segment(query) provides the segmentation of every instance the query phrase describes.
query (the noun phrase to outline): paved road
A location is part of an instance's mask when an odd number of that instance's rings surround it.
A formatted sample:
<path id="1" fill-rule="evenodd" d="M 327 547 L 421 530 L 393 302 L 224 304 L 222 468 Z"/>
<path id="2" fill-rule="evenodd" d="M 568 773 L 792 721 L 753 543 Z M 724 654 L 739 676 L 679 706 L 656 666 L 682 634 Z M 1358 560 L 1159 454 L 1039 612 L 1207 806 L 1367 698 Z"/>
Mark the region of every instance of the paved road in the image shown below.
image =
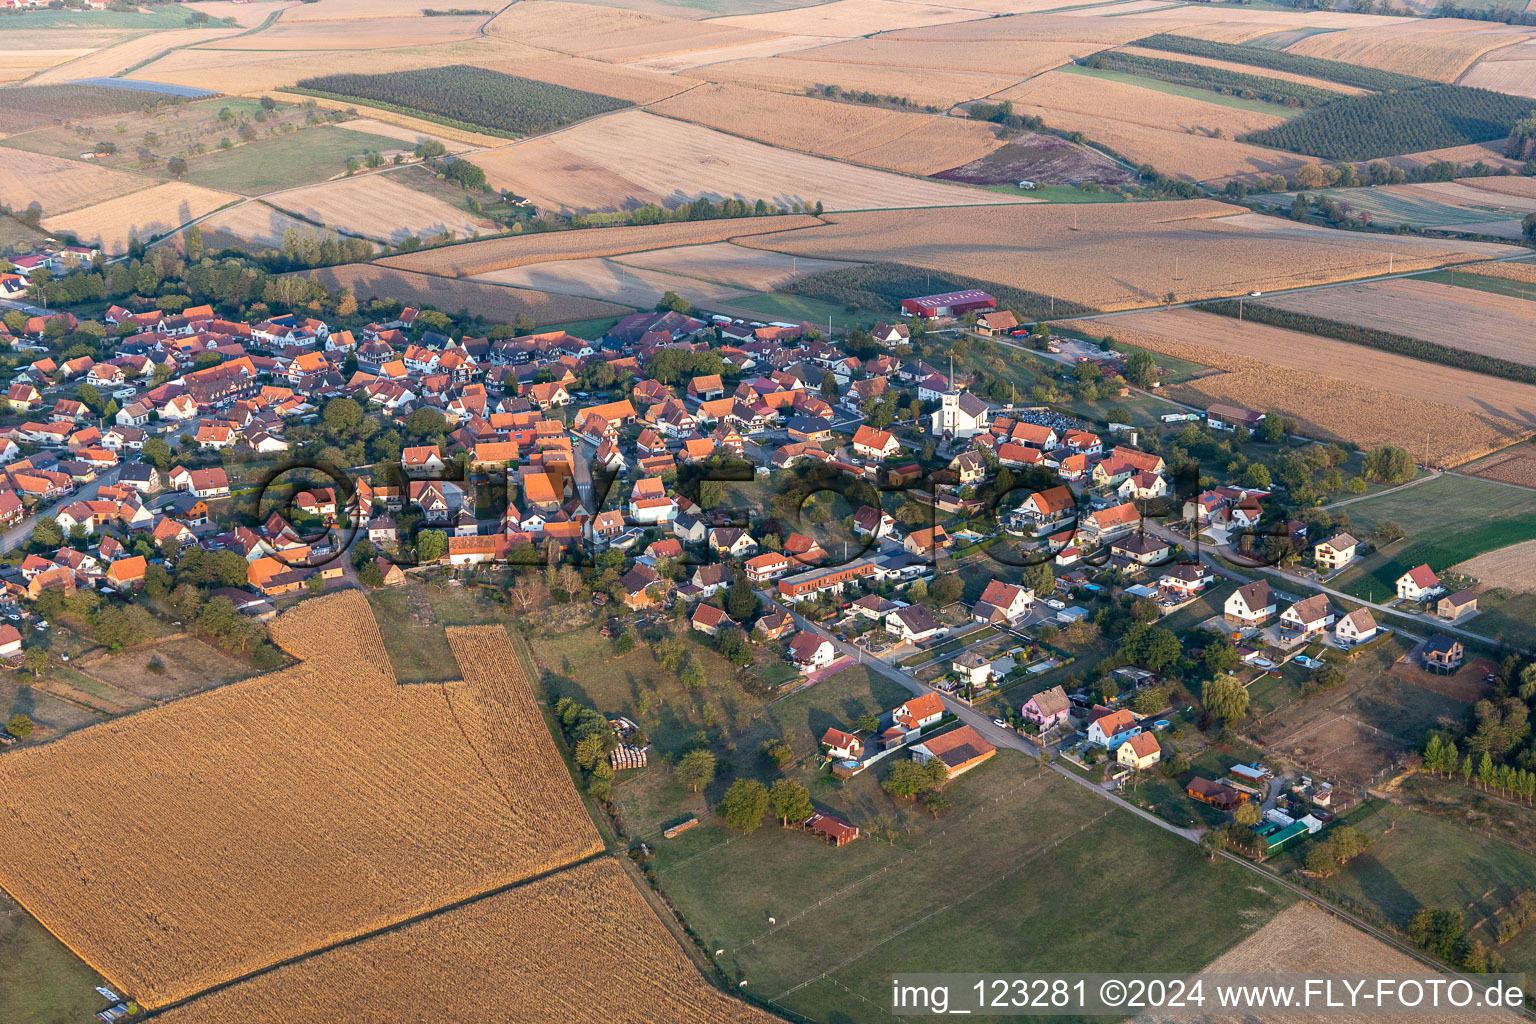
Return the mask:
<path id="1" fill-rule="evenodd" d="M 102 486 L 115 483 L 120 473 L 121 466 L 116 466 L 99 475 L 90 483 L 39 511 L 36 515 L 29 517 L 0 535 L 0 553 L 10 552 L 25 543 L 33 528 L 40 518 L 55 516 L 60 509 L 72 502 L 94 498 Z"/>

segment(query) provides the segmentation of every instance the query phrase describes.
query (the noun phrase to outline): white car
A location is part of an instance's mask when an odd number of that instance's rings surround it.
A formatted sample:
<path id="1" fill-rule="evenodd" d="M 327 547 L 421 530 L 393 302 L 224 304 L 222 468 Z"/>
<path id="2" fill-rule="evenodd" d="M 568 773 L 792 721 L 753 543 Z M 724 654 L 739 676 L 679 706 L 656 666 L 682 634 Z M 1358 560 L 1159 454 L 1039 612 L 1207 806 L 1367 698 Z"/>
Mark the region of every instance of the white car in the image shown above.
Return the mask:
<path id="1" fill-rule="evenodd" d="M 1249 296 L 1252 297 L 1259 297 L 1263 295 L 1262 291 L 1250 291 Z"/>
<path id="2" fill-rule="evenodd" d="M 1008 726 L 1005 720 L 999 718 L 992 719 L 993 725 L 1006 729 Z"/>

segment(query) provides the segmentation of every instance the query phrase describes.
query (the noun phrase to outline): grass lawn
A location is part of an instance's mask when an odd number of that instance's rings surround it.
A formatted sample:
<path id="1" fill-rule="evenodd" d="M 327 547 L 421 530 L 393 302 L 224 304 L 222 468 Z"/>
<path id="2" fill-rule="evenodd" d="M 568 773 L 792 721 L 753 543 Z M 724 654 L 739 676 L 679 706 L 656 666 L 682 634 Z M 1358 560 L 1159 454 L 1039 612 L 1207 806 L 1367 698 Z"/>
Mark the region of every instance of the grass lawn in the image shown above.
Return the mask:
<path id="1" fill-rule="evenodd" d="M 1447 271 L 1436 271 L 1428 274 L 1420 275 L 1416 279 L 1525 299 L 1536 299 L 1536 286 L 1524 282 L 1478 274 Z"/>
<path id="2" fill-rule="evenodd" d="M 989 190 L 1005 194 L 1023 196 L 1052 203 L 1065 204 L 1082 204 L 1124 202 L 1128 200 L 1124 195 L 1104 189 L 1096 191 L 1086 191 L 1077 186 L 1061 184 L 1049 185 L 1037 185 L 1031 189 L 1022 189 L 1010 184 L 984 186 Z"/>
<path id="3" fill-rule="evenodd" d="M 1493 914 L 1510 904 L 1518 893 L 1536 888 L 1536 856 L 1462 825 L 1413 809 L 1373 800 L 1343 817 L 1373 840 L 1369 849 L 1329 880 L 1316 882 L 1336 895 L 1371 909 L 1401 931 L 1418 908 L 1431 905 L 1461 911 L 1471 933 L 1495 949 Z M 1536 934 L 1528 933 L 1499 948 L 1513 971 L 1529 970 L 1536 962 Z M 1303 864 L 1310 842 L 1288 848 L 1271 863 L 1283 872 Z"/>
<path id="4" fill-rule="evenodd" d="M 1462 624 L 1464 628 L 1497 641 L 1504 641 L 1526 647 L 1536 646 L 1536 594 L 1511 592 L 1500 588 L 1480 594 L 1478 600 L 1479 614 Z"/>
<path id="5" fill-rule="evenodd" d="M 1167 384 L 1184 383 L 1200 373 L 1210 371 L 1207 365 L 1160 353 L 1151 353 L 1154 357 L 1156 365 L 1169 372 L 1161 379 Z M 1128 355 L 1141 350 L 1134 346 L 1116 341 L 1116 350 Z M 1165 411 L 1174 411 L 1171 406 Z"/>
<path id="6" fill-rule="evenodd" d="M 867 328 L 881 315 L 879 310 L 849 312 L 841 305 L 803 296 L 772 292 L 729 300 L 730 306 L 759 313 L 764 320 L 775 320 L 798 323 L 804 321 L 825 324 L 830 315 L 833 325 L 848 328 Z"/>
<path id="7" fill-rule="evenodd" d="M 1404 527 L 1408 536 L 1367 557 L 1335 579 L 1333 586 L 1356 596 L 1380 600 L 1395 593 L 1395 580 L 1412 567 L 1427 562 L 1437 573 L 1476 555 L 1536 537 L 1536 506 L 1529 491 L 1492 482 L 1446 474 L 1438 479 L 1347 506 L 1353 533 L 1391 519 Z"/>
<path id="8" fill-rule="evenodd" d="M 348 157 L 363 155 L 368 150 L 388 151 L 402 148 L 400 140 L 342 128 L 322 126 L 253 142 L 191 159 L 186 180 L 207 187 L 254 195 L 274 190 L 324 181 L 343 174 Z"/>
<path id="9" fill-rule="evenodd" d="M 601 337 L 622 319 L 621 316 L 541 325 L 540 330 L 545 332 L 564 331 L 576 337 L 588 339 L 596 339 Z"/>
<path id="10" fill-rule="evenodd" d="M 953 808 L 937 821 L 909 802 L 893 802 L 869 773 L 815 795 L 816 801 L 863 826 L 866 835 L 841 850 L 769 824 L 749 836 L 732 838 L 713 825 L 688 854 L 658 865 L 660 884 L 710 949 L 726 950 L 718 959 L 729 976 L 741 970 L 749 992 L 824 1021 L 863 1022 L 883 1018 L 891 976 L 901 971 L 1195 970 L 1292 902 L 1290 895 L 1254 880 L 1234 864 L 1210 865 L 1192 845 L 1107 804 L 1017 752 L 1005 751 L 945 787 Z M 869 827 L 884 820 L 891 826 L 872 837 Z M 1085 879 L 1112 879 L 1111 885 L 1083 885 Z"/>
<path id="11" fill-rule="evenodd" d="M 1185 97 L 1228 107 L 1270 114 L 1288 119 L 1300 116 L 1304 110 L 1264 101 L 1246 99 L 1236 96 L 1223 94 L 1215 90 L 1171 83 L 1145 76 L 1106 69 L 1094 69 L 1075 64 L 1067 64 L 1059 70 L 1069 73 L 1119 82 L 1165 94 Z"/>
<path id="12" fill-rule="evenodd" d="M 21 910 L 4 894 L 0 892 L 0 1020 L 29 1024 L 75 1024 L 92 1019 L 92 1015 L 108 1005 L 93 989 L 104 981 L 27 913 Z"/>
<path id="13" fill-rule="evenodd" d="M 368 597 L 376 617 L 383 626 L 381 630 L 387 654 L 398 681 L 403 684 L 451 681 L 459 678 L 459 672 L 441 625 L 424 623 L 413 609 L 413 592 L 418 589 L 414 584 L 399 588 L 370 591 Z"/>
<path id="14" fill-rule="evenodd" d="M 152 31 L 187 27 L 187 15 L 178 8 L 140 8 L 130 12 L 107 11 L 49 10 L 32 11 L 7 15 L 4 23 L 7 30 L 103 29 Z"/>

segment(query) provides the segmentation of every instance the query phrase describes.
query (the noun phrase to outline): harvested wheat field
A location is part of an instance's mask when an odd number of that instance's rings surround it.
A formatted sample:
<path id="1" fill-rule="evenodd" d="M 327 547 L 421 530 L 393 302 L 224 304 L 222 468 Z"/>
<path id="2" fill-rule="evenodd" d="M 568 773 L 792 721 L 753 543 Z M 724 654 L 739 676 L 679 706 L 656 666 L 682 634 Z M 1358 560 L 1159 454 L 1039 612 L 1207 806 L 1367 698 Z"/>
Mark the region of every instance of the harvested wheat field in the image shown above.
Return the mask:
<path id="1" fill-rule="evenodd" d="M 987 18 L 984 12 L 903 0 L 834 0 L 828 3 L 769 13 L 731 16 L 711 20 L 710 24 L 751 29 L 774 34 L 805 34 L 846 38 L 861 37 L 890 30 Z"/>
<path id="2" fill-rule="evenodd" d="M 494 233 L 502 229 L 494 222 L 477 217 L 444 201 L 399 183 L 384 172 L 336 180 L 283 193 L 270 199 L 271 204 L 303 220 L 336 228 L 341 232 L 393 244 L 409 236 L 431 237 L 450 230 L 459 236 L 469 236 L 481 231 Z"/>
<path id="3" fill-rule="evenodd" d="M 702 245 L 744 236 L 821 225 L 821 220 L 804 214 L 771 217 L 671 223 L 649 226 L 628 226 L 507 236 L 463 245 L 389 257 L 378 262 L 382 266 L 447 277 L 466 277 L 512 267 L 563 259 L 583 259 L 682 246 Z"/>
<path id="4" fill-rule="evenodd" d="M 305 602 L 272 622 L 272 638 L 302 664 L 73 733 L 53 743 L 12 753 L 1 762 L 0 885 L 93 967 L 145 1006 L 158 1007 L 287 959 L 576 861 L 602 848 L 527 689 L 483 670 L 483 652 L 466 657 L 469 683 L 397 685 L 368 602 L 359 591 L 347 591 Z M 503 635 L 507 673 L 518 666 Z"/>
<path id="5" fill-rule="evenodd" d="M 432 1021 L 436 1024 L 476 1024 L 492 1020 L 509 1024 L 772 1024 L 776 1019 L 714 989 L 677 947 L 676 942 L 617 862 L 603 858 L 575 865 L 528 884 L 276 970 L 199 999 L 163 1015 L 164 1024 L 235 1024 L 280 1018 L 285 1024 L 328 1024 L 350 1020 Z"/>
<path id="6" fill-rule="evenodd" d="M 653 112 L 744 135 L 775 146 L 926 176 L 982 157 L 1003 145 L 991 125 L 962 119 L 912 113 L 806 97 L 797 97 L 734 85 L 713 85 L 695 88 L 649 108 Z"/>
<path id="7" fill-rule="evenodd" d="M 1412 337 L 1453 348 L 1476 352 L 1536 367 L 1536 303 L 1521 298 L 1414 279 L 1395 279 L 1263 298 L 1264 305 Z"/>
<path id="8" fill-rule="evenodd" d="M 316 3 L 301 3 L 284 11 L 280 19 L 285 22 L 316 21 L 370 20 L 382 18 L 391 18 L 423 20 L 423 0 L 326 0 Z"/>
<path id="9" fill-rule="evenodd" d="M 503 61 L 482 56 L 471 58 L 466 62 L 505 73 L 614 97 L 636 103 L 651 103 L 682 92 L 696 84 L 690 80 L 639 68 L 633 65 L 607 63 L 589 58 L 554 55 L 547 59 Z M 505 138 L 501 140 L 487 145 L 505 145 Z"/>
<path id="10" fill-rule="evenodd" d="M 1523 59 L 1500 59 L 1506 51 L 1495 51 L 1477 62 L 1458 79 L 1458 84 L 1492 90 L 1520 96 L 1536 97 L 1536 52 L 1524 45 L 1510 47 L 1508 51 L 1519 51 Z"/>
<path id="11" fill-rule="evenodd" d="M 906 41 L 963 42 L 985 43 L 1046 41 L 1094 43 L 1106 45 L 1122 44 L 1160 30 L 1143 21 L 1120 18 L 1073 17 L 1070 12 L 1054 13 L 1018 14 L 981 20 L 900 30 L 887 33 L 881 38 Z M 1170 31 L 1176 29 L 1176 22 L 1170 22 L 1160 27 Z"/>
<path id="12" fill-rule="evenodd" d="M 1454 566 L 1454 570 L 1474 578 L 1485 588 L 1501 588 L 1521 592 L 1536 592 L 1536 574 L 1531 570 L 1536 564 L 1536 540 L 1530 540 L 1488 552 Z"/>
<path id="13" fill-rule="evenodd" d="M 455 312 L 465 310 L 499 323 L 512 323 L 519 313 L 527 313 L 538 325 L 625 315 L 632 311 L 630 307 L 593 299 L 429 276 L 372 264 L 349 264 L 311 271 L 329 289 L 350 288 L 360 300 L 374 297 L 388 299 Z"/>
<path id="14" fill-rule="evenodd" d="M 805 276 L 855 265 L 847 262 L 793 257 L 771 251 L 747 248 L 727 242 L 644 251 L 618 257 L 612 261 L 627 266 L 681 274 L 752 291 L 768 291 Z"/>
<path id="15" fill-rule="evenodd" d="M 1483 212 L 1496 212 L 1518 217 L 1529 212 L 1536 212 L 1536 181 L 1529 179 L 1515 179 L 1523 184 L 1510 188 L 1500 188 L 1497 184 L 1490 188 L 1481 188 L 1477 183 L 1486 180 L 1492 182 L 1501 181 L 1501 177 L 1491 177 L 1486 179 L 1476 178 L 1453 181 L 1385 186 L 1393 194 L 1422 198 L 1435 202 Z"/>
<path id="16" fill-rule="evenodd" d="M 440 127 L 431 122 L 401 116 L 399 120 L 384 121 L 378 118 L 391 116 L 393 112 L 369 110 L 369 116 L 356 118 L 344 122 L 343 126 L 349 130 L 400 140 L 412 148 L 425 141 L 437 141 L 443 144 L 448 153 L 462 153 L 472 145 L 439 133 Z M 484 136 L 487 140 L 494 140 L 494 144 L 503 144 L 505 140 L 498 137 Z"/>
<path id="17" fill-rule="evenodd" d="M 920 41 L 879 36 L 853 40 L 797 53 L 795 59 L 898 68 L 997 73 L 1026 77 L 1042 73 L 1102 49 L 1099 44 L 1067 40 L 935 41 Z"/>
<path id="18" fill-rule="evenodd" d="M 1497 196 L 1510 196 L 1536 203 L 1536 180 L 1515 175 L 1500 175 L 1486 177 L 1457 179 L 1455 183 L 1478 192 L 1484 192 L 1494 194 L 1487 201 L 1493 203 L 1499 202 Z"/>
<path id="19" fill-rule="evenodd" d="M 582 212 L 618 210 L 652 202 L 671 208 L 701 197 L 761 200 L 782 208 L 822 202 L 827 209 L 903 208 L 995 204 L 1007 198 L 994 193 L 906 177 L 774 148 L 698 126 L 632 109 L 594 119 L 537 138 L 477 154 L 475 160 L 494 187 L 511 189 L 542 207 Z"/>
<path id="20" fill-rule="evenodd" d="M 322 21 L 291 21 L 285 18 L 261 31 L 205 45 L 198 48 L 292 52 L 318 50 L 365 50 L 429 45 L 474 37 L 487 18 L 483 16 L 446 16 L 427 18 L 386 18 L 371 20 Z"/>
<path id="21" fill-rule="evenodd" d="M 79 161 L 11 149 L 0 149 L 0 203 L 21 211 L 34 202 L 40 205 L 46 216 L 65 213 L 149 188 L 156 180 Z"/>
<path id="22" fill-rule="evenodd" d="M 1015 101 L 1015 112 L 1027 116 L 1039 116 L 1051 130 L 1078 132 L 1135 164 L 1150 164 L 1164 174 L 1197 182 L 1241 176 L 1287 174 L 1311 160 L 1306 157 L 1223 138 L 1138 124 L 1132 119 L 1158 117 L 1155 111 L 1178 99 L 1152 90 L 1141 90 L 1146 96 L 1126 111 L 1088 113 Z M 1065 91 L 1070 96 L 1077 87 L 1075 80 Z M 1087 82 L 1088 76 L 1072 76 Z M 997 95 L 1007 98 L 1008 89 Z M 1226 117 L 1213 111 L 1212 117 Z"/>
<path id="23" fill-rule="evenodd" d="M 253 28 L 259 26 L 275 12 L 288 10 L 299 5 L 298 0 L 270 0 L 260 3 L 251 3 L 244 0 L 195 0 L 186 4 L 187 8 L 205 13 L 214 19 L 232 18 L 243 28 Z M 325 7 L 330 8 L 331 3 L 327 3 Z"/>
<path id="24" fill-rule="evenodd" d="M 212 215 L 199 225 L 208 248 L 215 249 L 228 245 L 250 245 L 275 248 L 280 246 L 286 231 L 291 229 L 306 230 L 315 227 L 256 200 L 252 200 Z"/>
<path id="25" fill-rule="evenodd" d="M 1318 976 L 1343 974 L 1422 978 L 1435 973 L 1433 968 L 1343 921 L 1305 898 L 1290 906 L 1207 966 L 1201 973 L 1211 975 L 1285 974 Z M 1192 1013 L 1143 1013 L 1131 1019 L 1136 1024 L 1244 1024 L 1255 1019 L 1253 1015 Z M 1335 1012 L 1316 1015 L 1289 1015 L 1282 1019 L 1303 1024 L 1360 1024 L 1409 1018 Z M 1523 1019 L 1516 1014 L 1447 1014 L 1436 1014 L 1433 1019 L 1444 1024 L 1512 1024 Z"/>
<path id="26" fill-rule="evenodd" d="M 713 81 L 735 82 L 800 95 L 808 89 L 836 85 L 846 90 L 863 90 L 906 97 L 919 104 L 945 107 L 990 95 L 1017 83 L 1020 77 L 988 72 L 942 72 L 918 68 L 883 67 L 876 65 L 801 60 L 795 56 L 733 61 L 681 72 L 684 77 Z"/>
<path id="27" fill-rule="evenodd" d="M 1308 36 L 1288 46 L 1287 52 L 1334 60 L 1452 83 L 1480 57 L 1497 48 L 1530 39 L 1530 30 L 1497 24 L 1449 19 L 1397 19 L 1394 25 L 1353 28 Z"/>
<path id="28" fill-rule="evenodd" d="M 1236 208 L 1213 200 L 1124 204 L 1050 205 L 906 212 L 875 211 L 826 215 L 829 226 L 741 239 L 743 245 L 805 256 L 868 262 L 890 261 L 952 272 L 1071 299 L 1105 311 L 1160 303 L 1170 291 L 1183 300 L 1362 277 L 1386 270 L 1390 258 L 1377 237 L 1319 229 L 1308 231 L 1267 231 L 1265 226 L 1293 223 L 1246 213 L 1229 216 Z M 1423 244 L 1396 248 L 1396 269 L 1425 268 L 1512 250 L 1499 244 L 1409 239 Z"/>
<path id="29" fill-rule="evenodd" d="M 1173 398 L 1202 406 L 1215 399 L 1295 417 L 1308 435 L 1364 447 L 1392 442 L 1423 453 L 1434 463 L 1461 464 L 1536 433 L 1536 387 L 1431 364 L 1329 339 L 1188 309 L 1141 313 L 1102 321 L 1077 321 L 1082 330 L 1227 371 L 1166 389 Z"/>
<path id="30" fill-rule="evenodd" d="M 506 7 L 488 26 L 490 34 L 509 37 L 525 44 L 600 60 L 620 62 L 673 53 L 683 53 L 764 39 L 774 34 L 712 22 L 685 21 L 664 16 L 584 4 L 529 0 Z"/>
<path id="31" fill-rule="evenodd" d="M 813 35 L 788 35 L 758 41 L 729 45 L 711 49 L 644 59 L 627 63 L 626 67 L 670 74 L 725 62 L 753 58 L 766 58 L 835 42 L 835 38 Z"/>
<path id="32" fill-rule="evenodd" d="M 1107 115 L 1129 123 L 1184 133 L 1194 131 L 1208 135 L 1217 128 L 1229 137 L 1281 124 L 1286 120 L 1274 114 L 1228 106 L 1189 97 L 1168 94 L 1128 83 L 1065 71 L 1053 71 L 1036 77 L 999 94 L 999 98 L 1012 100 L 1017 104 L 1038 106 L 1054 113 L 1059 111 L 1099 116 Z"/>
<path id="33" fill-rule="evenodd" d="M 575 259 L 519 266 L 476 276 L 474 281 L 560 294 L 610 300 L 641 308 L 654 306 L 667 291 L 674 291 L 697 307 L 707 307 L 747 295 L 749 291 L 689 276 L 623 266 L 607 259 Z"/>
<path id="34" fill-rule="evenodd" d="M 116 76 L 181 47 L 224 38 L 240 32 L 238 28 L 187 28 L 154 32 L 111 45 L 74 60 L 46 69 L 28 82 L 33 85 L 54 84 L 87 78 Z"/>
<path id="35" fill-rule="evenodd" d="M 76 233 L 81 241 L 98 243 L 107 254 L 120 254 L 126 251 L 132 238 L 147 242 L 156 236 L 165 234 L 242 197 L 181 182 L 168 182 L 71 212 L 45 218 L 41 225 L 50 232 L 64 230 Z"/>

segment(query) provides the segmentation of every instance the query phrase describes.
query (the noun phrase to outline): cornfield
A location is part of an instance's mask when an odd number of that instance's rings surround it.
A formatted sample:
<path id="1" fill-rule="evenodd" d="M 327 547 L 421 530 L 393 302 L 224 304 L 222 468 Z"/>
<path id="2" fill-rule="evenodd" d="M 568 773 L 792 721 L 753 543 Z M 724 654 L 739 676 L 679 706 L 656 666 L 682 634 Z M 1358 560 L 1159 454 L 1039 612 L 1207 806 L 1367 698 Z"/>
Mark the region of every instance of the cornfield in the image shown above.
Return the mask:
<path id="1" fill-rule="evenodd" d="M 1536 265 L 1512 262 L 1488 262 L 1459 267 L 1454 272 L 1501 278 L 1536 285 Z"/>
<path id="2" fill-rule="evenodd" d="M 455 634 L 454 651 L 464 655 L 468 683 L 397 686 L 367 599 L 352 590 L 306 602 L 272 622 L 272 637 L 301 664 L 88 729 L 0 759 L 0 885 L 89 964 L 146 1007 L 158 1007 L 278 962 L 572 863 L 602 849 L 502 636 L 499 648 L 484 631 Z"/>
<path id="3" fill-rule="evenodd" d="M 539 880 L 234 985 L 163 1014 L 163 1024 L 243 1024 L 255 1020 L 280 1020 L 287 1024 L 331 1024 L 338 1021 L 385 1020 L 527 1024 L 639 1024 L 771 1024 L 774 1019 L 713 989 L 691 964 L 616 862 L 600 859 L 576 865 Z"/>

